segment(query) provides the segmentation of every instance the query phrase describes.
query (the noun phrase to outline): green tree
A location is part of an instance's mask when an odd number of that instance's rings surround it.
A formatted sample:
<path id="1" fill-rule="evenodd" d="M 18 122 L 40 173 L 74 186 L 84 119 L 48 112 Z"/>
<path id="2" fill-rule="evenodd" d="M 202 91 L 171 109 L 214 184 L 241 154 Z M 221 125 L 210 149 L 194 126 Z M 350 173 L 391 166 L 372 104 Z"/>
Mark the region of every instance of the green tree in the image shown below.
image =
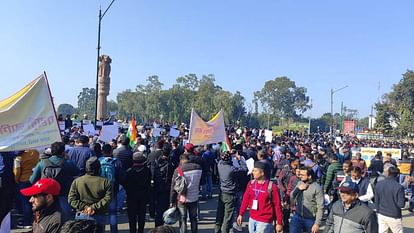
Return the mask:
<path id="1" fill-rule="evenodd" d="M 96 109 L 95 102 L 96 104 L 95 97 L 96 99 L 95 93 L 96 93 L 94 88 L 82 88 L 82 91 L 79 93 L 78 98 L 78 110 L 80 115 L 87 114 L 89 117 L 89 119 L 95 119 L 95 107 Z"/>
<path id="2" fill-rule="evenodd" d="M 307 104 L 309 103 L 309 98 L 306 94 L 306 88 L 302 87 L 297 87 L 295 82 L 286 77 L 279 77 L 272 80 L 267 81 L 264 86 L 261 90 L 254 93 L 254 100 L 256 105 L 259 100 L 261 104 L 266 113 L 269 113 L 278 118 L 282 117 L 296 119 L 307 110 L 311 107 Z"/>
<path id="3" fill-rule="evenodd" d="M 62 114 L 63 116 L 70 115 L 71 115 L 76 112 L 75 106 L 74 108 L 71 104 L 60 104 L 58 107 L 58 114 Z"/>
<path id="4" fill-rule="evenodd" d="M 376 113 L 376 122 L 374 126 L 375 129 L 382 132 L 387 135 L 390 134 L 390 133 L 392 129 L 390 122 L 391 116 L 390 109 L 388 105 L 389 104 L 382 103 L 378 103 L 375 105 Z"/>

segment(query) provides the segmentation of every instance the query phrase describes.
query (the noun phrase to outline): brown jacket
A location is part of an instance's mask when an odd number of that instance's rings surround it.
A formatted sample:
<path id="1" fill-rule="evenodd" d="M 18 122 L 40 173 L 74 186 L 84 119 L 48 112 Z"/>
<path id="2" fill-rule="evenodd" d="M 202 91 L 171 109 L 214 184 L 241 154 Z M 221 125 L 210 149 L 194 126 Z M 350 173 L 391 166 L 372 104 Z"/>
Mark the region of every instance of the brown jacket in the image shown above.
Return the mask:
<path id="1" fill-rule="evenodd" d="M 15 158 L 14 163 L 14 170 L 15 180 L 17 183 L 24 182 L 28 182 L 30 177 L 32 174 L 32 169 L 35 167 L 39 160 L 39 152 L 36 150 L 26 150 L 20 155 Z"/>

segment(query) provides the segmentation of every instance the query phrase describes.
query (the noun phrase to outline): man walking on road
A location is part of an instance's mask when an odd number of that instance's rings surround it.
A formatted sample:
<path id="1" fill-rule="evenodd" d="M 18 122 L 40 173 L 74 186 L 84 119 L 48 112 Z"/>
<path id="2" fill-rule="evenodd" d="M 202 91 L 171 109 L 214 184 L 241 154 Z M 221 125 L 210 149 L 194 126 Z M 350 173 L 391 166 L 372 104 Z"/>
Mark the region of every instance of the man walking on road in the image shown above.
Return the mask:
<path id="1" fill-rule="evenodd" d="M 292 218 L 290 222 L 290 233 L 301 233 L 304 231 L 301 229 L 305 228 L 307 233 L 318 233 L 321 222 L 324 209 L 323 202 L 323 192 L 321 187 L 314 180 L 315 177 L 313 169 L 310 167 L 301 167 L 299 172 L 301 181 L 295 187 L 291 194 L 291 203 L 296 202 L 296 212 Z"/>
<path id="2" fill-rule="evenodd" d="M 218 202 L 215 231 L 217 233 L 228 233 L 232 226 L 233 221 L 232 217 L 235 206 L 236 193 L 238 176 L 242 173 L 247 173 L 247 166 L 245 162 L 241 158 L 239 154 L 236 155 L 237 162 L 241 166 L 237 167 L 233 166 L 232 155 L 227 152 L 221 155 L 221 160 L 218 165 L 218 169 L 220 178 L 220 193 Z"/>
<path id="3" fill-rule="evenodd" d="M 403 233 L 402 218 L 402 214 L 401 210 L 405 205 L 405 195 L 403 186 L 399 184 L 398 179 L 400 172 L 398 168 L 394 167 L 390 167 L 387 173 L 387 177 L 383 180 L 378 182 L 375 188 L 375 203 L 378 215 L 379 233 L 387 233 L 389 228 L 393 233 Z"/>
<path id="4" fill-rule="evenodd" d="M 266 179 L 265 172 L 266 166 L 264 163 L 256 161 L 254 164 L 253 173 L 254 180 L 249 183 L 244 194 L 237 222 L 240 226 L 242 223 L 243 216 L 248 206 L 250 208 L 249 229 L 249 233 L 266 233 L 281 232 L 283 228 L 282 223 L 282 214 L 280 197 L 278 189 L 274 183 Z M 276 224 L 272 225 L 275 220 Z"/>

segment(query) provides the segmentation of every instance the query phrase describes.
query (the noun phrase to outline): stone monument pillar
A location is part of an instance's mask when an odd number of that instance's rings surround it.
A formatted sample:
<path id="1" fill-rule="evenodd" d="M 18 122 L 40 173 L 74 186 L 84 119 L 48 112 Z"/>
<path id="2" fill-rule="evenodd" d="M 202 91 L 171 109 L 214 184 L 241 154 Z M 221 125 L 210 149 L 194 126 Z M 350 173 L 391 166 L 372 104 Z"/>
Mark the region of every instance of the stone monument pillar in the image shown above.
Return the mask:
<path id="1" fill-rule="evenodd" d="M 98 94 L 97 115 L 97 120 L 102 120 L 106 119 L 107 113 L 107 96 L 109 95 L 110 87 L 110 73 L 111 69 L 110 65 L 111 61 L 112 61 L 110 57 L 106 55 L 101 55 L 100 57 L 100 61 L 98 77 Z"/>

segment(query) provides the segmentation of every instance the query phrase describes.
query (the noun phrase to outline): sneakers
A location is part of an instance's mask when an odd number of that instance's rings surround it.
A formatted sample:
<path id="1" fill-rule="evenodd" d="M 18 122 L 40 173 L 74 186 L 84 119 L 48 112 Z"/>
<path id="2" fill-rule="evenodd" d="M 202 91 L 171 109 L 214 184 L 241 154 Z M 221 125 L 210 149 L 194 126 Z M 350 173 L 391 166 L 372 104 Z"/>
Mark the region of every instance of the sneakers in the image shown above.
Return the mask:
<path id="1" fill-rule="evenodd" d="M 233 224 L 232 230 L 233 228 L 233 232 L 242 232 L 243 231 L 243 227 L 240 225 L 238 225 L 235 221 Z"/>

